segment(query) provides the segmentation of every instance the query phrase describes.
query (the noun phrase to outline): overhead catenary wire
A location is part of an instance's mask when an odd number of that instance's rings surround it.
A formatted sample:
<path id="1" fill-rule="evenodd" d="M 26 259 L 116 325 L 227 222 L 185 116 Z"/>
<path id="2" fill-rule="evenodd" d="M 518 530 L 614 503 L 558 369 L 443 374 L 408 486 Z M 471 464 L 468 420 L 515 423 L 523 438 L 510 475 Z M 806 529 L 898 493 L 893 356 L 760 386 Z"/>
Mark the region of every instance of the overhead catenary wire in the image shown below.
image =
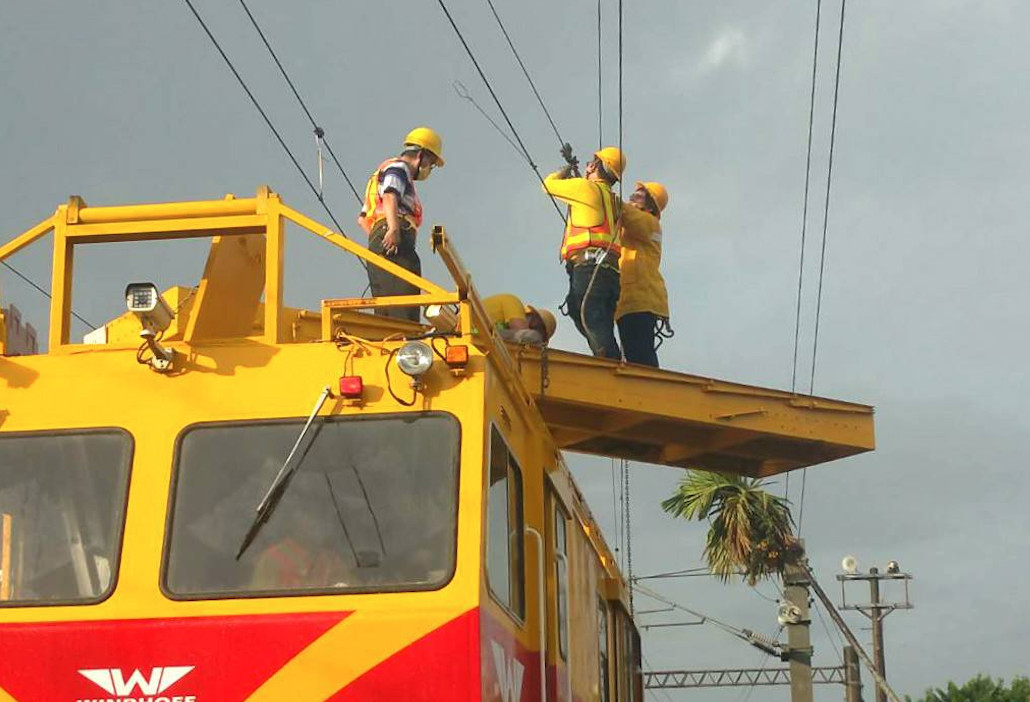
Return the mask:
<path id="1" fill-rule="evenodd" d="M 2 265 L 48 299 L 52 299 L 51 293 L 6 261 L 0 261 Z M 73 310 L 69 310 L 72 316 L 87 326 L 92 330 L 96 330 L 97 326 L 85 319 Z"/>
<path id="2" fill-rule="evenodd" d="M 791 387 L 792 394 L 796 391 L 800 338 L 801 313 L 807 229 L 813 137 L 815 102 L 817 79 L 818 53 L 821 18 L 821 0 L 817 0 L 813 50 L 808 131 L 806 155 L 805 181 L 803 199 L 803 209 L 801 221 L 801 232 L 796 307 Z M 784 498 L 789 498 L 790 472 L 786 473 Z"/>
<path id="3" fill-rule="evenodd" d="M 642 585 L 637 584 L 630 586 L 647 597 L 687 613 L 715 626 L 736 637 L 747 640 L 747 634 L 744 630 L 692 609 L 670 599 Z"/>
<path id="4" fill-rule="evenodd" d="M 603 128 L 602 81 L 602 9 L 601 0 L 597 0 L 597 74 L 598 125 L 598 149 L 603 148 Z"/>
<path id="5" fill-rule="evenodd" d="M 544 180 L 528 149 L 519 135 L 497 95 L 462 33 L 456 23 L 443 0 L 438 0 L 439 5 L 466 52 L 508 126 L 541 185 L 545 187 Z M 553 206 L 564 224 L 566 218 L 554 195 L 549 195 Z"/>
<path id="6" fill-rule="evenodd" d="M 791 387 L 791 393 L 795 392 L 796 386 L 800 336 L 801 307 L 807 228 L 807 217 L 809 200 L 815 102 L 817 79 L 818 54 L 821 12 L 821 0 L 817 0 L 813 50 L 809 116 L 802 218 L 801 219 L 801 236 L 794 337 L 794 345 Z"/>
<path id="7" fill-rule="evenodd" d="M 239 0 L 241 5 L 281 73 L 310 122 L 318 139 L 324 144 L 328 152 L 359 204 L 363 203 L 362 198 L 340 162 L 324 134 L 324 130 L 319 126 L 283 65 L 251 11 L 244 0 Z"/>
<path id="8" fill-rule="evenodd" d="M 809 392 L 813 394 L 816 368 L 821 312 L 821 305 L 825 266 L 828 223 L 832 182 L 836 127 L 842 58 L 842 52 L 845 21 L 845 12 L 846 0 L 842 0 L 840 18 L 833 104 L 825 197 L 819 273 L 812 360 Z"/>
<path id="9" fill-rule="evenodd" d="M 841 8 L 838 41 L 830 141 L 824 207 L 819 276 L 817 290 L 817 305 L 816 309 L 809 394 L 813 394 L 817 359 L 823 285 L 825 271 L 826 249 L 831 190 L 832 186 L 833 163 L 838 109 L 843 40 L 845 24 L 845 14 L 846 0 L 841 0 Z M 798 523 L 798 535 L 802 533 L 807 472 L 807 468 L 803 470 Z"/>
<path id="10" fill-rule="evenodd" d="M 551 127 L 561 146 L 564 146 L 565 142 L 559 131 L 557 126 L 541 96 L 510 36 L 494 5 L 493 0 L 486 0 L 496 21 L 533 92 Z"/>
<path id="11" fill-rule="evenodd" d="M 241 86 L 255 108 L 259 113 L 311 191 L 336 227 L 336 231 L 344 238 L 348 238 L 342 227 L 324 199 L 320 195 L 318 189 L 307 174 L 248 86 L 199 13 L 190 0 L 184 1 Z M 367 264 L 358 256 L 358 261 L 367 272 Z"/>

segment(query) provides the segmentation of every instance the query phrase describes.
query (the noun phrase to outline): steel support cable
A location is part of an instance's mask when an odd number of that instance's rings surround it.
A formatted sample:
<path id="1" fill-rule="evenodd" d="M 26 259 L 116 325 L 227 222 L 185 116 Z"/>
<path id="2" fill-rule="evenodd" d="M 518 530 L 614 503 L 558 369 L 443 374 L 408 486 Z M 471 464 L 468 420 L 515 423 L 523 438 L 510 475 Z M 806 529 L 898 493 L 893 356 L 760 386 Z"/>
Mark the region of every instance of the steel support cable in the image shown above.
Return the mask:
<path id="1" fill-rule="evenodd" d="M 624 492 L 625 500 L 624 509 L 626 565 L 628 581 L 633 583 L 632 537 L 631 520 L 631 502 L 629 461 L 623 458 L 624 482 Z M 633 591 L 631 587 L 629 593 L 630 612 L 631 618 L 634 610 L 633 605 Z"/>
<path id="2" fill-rule="evenodd" d="M 667 598 L 644 586 L 637 584 L 630 586 L 646 596 L 662 603 L 690 614 L 704 621 L 712 624 L 738 638 L 747 640 L 747 636 L 742 629 L 733 626 L 714 618 L 696 611 Z"/>
<path id="3" fill-rule="evenodd" d="M 311 112 L 302 98 L 261 28 L 244 0 L 239 0 L 241 5 L 284 78 L 310 122 L 317 136 L 325 145 L 328 152 L 360 205 L 362 202 L 362 198 L 325 137 L 324 130 L 318 125 Z"/>
<path id="4" fill-rule="evenodd" d="M 243 89 L 298 171 L 337 229 L 337 233 L 345 238 L 349 239 L 333 213 L 320 195 L 317 188 L 303 169 L 294 155 L 231 61 L 190 0 L 183 0 L 187 5 Z M 364 260 L 357 256 L 359 262 L 367 272 L 368 267 Z"/>
<path id="5" fill-rule="evenodd" d="M 820 267 L 817 292 L 817 307 L 816 312 L 809 394 L 814 393 L 814 384 L 817 358 L 823 284 L 824 278 L 829 207 L 832 183 L 833 162 L 838 105 L 845 13 L 846 0 L 842 0 L 839 30 L 837 59 L 835 75 L 835 81 L 827 177 L 824 205 L 824 216 L 821 246 Z M 807 473 L 807 468 L 803 470 L 798 525 L 798 534 L 801 535 L 803 522 L 805 493 Z"/>
<path id="6" fill-rule="evenodd" d="M 818 52 L 821 14 L 821 0 L 817 0 L 817 9 L 815 23 L 809 118 L 802 220 L 799 271 L 797 293 L 791 392 L 795 392 L 796 386 L 798 358 L 804 262 L 807 228 L 807 214 L 809 201 L 813 135 L 815 97 L 816 93 Z"/>
<path id="7" fill-rule="evenodd" d="M 438 3 L 458 38 L 495 103 L 505 120 L 514 137 L 542 186 L 546 187 L 542 176 L 537 166 L 533 161 L 528 150 L 518 133 L 476 58 L 445 4 L 442 0 L 438 0 Z M 554 196 L 548 194 L 556 211 L 564 223 L 566 218 Z"/>
<path id="8" fill-rule="evenodd" d="M 549 123 L 559 142 L 560 146 L 564 146 L 565 142 L 560 133 L 534 82 L 529 73 L 509 34 L 498 13 L 492 0 L 486 0 L 497 23 L 532 90 Z"/>
<path id="9" fill-rule="evenodd" d="M 618 147 L 621 153 L 623 147 L 623 1 L 619 0 L 618 7 Z M 621 199 L 624 193 L 623 188 L 623 178 L 619 178 L 619 193 Z"/>
<path id="10" fill-rule="evenodd" d="M 602 91 L 602 23 L 601 0 L 597 0 L 597 61 L 598 75 L 597 84 L 598 106 L 598 149 L 603 148 Z"/>
<path id="11" fill-rule="evenodd" d="M 52 299 L 51 293 L 28 277 L 6 261 L 0 261 L 1 264 L 21 279 L 48 299 Z M 75 312 L 74 310 L 69 310 L 72 316 L 87 326 L 96 331 L 97 327 Z"/>
<path id="12" fill-rule="evenodd" d="M 809 200 L 814 118 L 814 112 L 817 78 L 818 52 L 821 17 L 821 0 L 817 0 L 817 8 L 815 24 L 809 118 L 802 220 L 800 250 L 799 270 L 797 291 L 791 388 L 792 393 L 796 392 L 796 387 L 800 334 L 800 329 L 802 294 L 807 228 L 807 215 Z M 789 499 L 789 491 L 790 473 L 788 472 L 785 479 L 785 492 L 784 497 Z"/>
<path id="13" fill-rule="evenodd" d="M 452 84 L 457 95 L 471 104 L 493 127 L 512 147 L 520 157 L 524 160 L 532 167 L 532 164 L 525 154 L 519 147 L 475 99 L 471 94 L 467 87 L 461 81 L 455 80 Z"/>

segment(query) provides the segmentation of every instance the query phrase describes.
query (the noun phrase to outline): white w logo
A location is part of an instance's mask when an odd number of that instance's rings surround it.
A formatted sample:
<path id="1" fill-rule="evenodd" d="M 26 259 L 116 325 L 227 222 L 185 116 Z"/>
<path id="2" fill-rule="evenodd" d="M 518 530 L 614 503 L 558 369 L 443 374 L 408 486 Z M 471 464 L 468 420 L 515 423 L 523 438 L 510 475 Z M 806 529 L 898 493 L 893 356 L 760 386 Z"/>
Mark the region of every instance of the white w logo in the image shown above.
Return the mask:
<path id="1" fill-rule="evenodd" d="M 195 666 L 176 666 L 174 667 L 158 667 L 152 668 L 148 678 L 138 669 L 133 670 L 126 681 L 123 672 L 119 669 L 94 669 L 78 670 L 80 674 L 94 683 L 110 694 L 120 696 L 131 695 L 137 687 L 142 694 L 153 695 L 162 693 L 193 670 Z"/>
<path id="2" fill-rule="evenodd" d="M 492 653 L 497 674 L 501 697 L 504 702 L 518 702 L 521 698 L 521 692 L 524 670 L 524 666 L 507 653 L 498 643 L 491 641 Z"/>

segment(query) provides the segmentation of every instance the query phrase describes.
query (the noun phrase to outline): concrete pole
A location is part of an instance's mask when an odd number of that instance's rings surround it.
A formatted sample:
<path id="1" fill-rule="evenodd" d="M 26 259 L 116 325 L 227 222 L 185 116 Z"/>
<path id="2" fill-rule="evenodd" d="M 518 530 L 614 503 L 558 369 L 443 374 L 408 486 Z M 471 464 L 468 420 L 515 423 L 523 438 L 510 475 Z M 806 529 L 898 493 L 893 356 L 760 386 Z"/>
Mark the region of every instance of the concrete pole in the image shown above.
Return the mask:
<path id="1" fill-rule="evenodd" d="M 850 646 L 844 646 L 843 651 L 843 657 L 845 684 L 845 702 L 862 702 L 861 689 L 862 691 L 860 664 L 858 654 L 854 648 Z"/>
<path id="2" fill-rule="evenodd" d="M 784 595 L 787 602 L 796 607 L 800 613 L 797 623 L 788 623 L 786 627 L 788 632 L 788 654 L 791 691 L 791 702 L 813 702 L 812 670 L 811 666 L 812 650 L 810 636 L 810 624 L 808 574 L 804 567 L 788 566 L 784 573 Z"/>
<path id="3" fill-rule="evenodd" d="M 881 604 L 879 578 L 874 577 L 869 580 L 870 592 L 872 635 L 873 657 L 878 672 L 882 678 L 886 680 L 885 667 L 885 657 L 883 637 L 883 609 L 877 605 Z M 876 702 L 887 702 L 886 694 L 881 688 L 876 687 Z M 879 570 L 874 567 L 870 569 L 870 575 L 876 576 Z"/>

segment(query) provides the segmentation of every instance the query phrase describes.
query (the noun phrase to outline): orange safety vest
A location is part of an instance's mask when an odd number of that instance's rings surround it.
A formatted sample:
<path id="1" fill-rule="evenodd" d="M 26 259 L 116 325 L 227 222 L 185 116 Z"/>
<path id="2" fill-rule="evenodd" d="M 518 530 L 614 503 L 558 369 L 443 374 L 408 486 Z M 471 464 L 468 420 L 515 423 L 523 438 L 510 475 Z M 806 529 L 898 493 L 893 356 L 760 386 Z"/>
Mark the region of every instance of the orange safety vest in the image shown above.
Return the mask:
<path id="1" fill-rule="evenodd" d="M 571 213 L 567 219 L 566 227 L 561 248 L 561 260 L 565 260 L 578 251 L 590 248 L 599 248 L 618 256 L 621 252 L 618 223 L 621 215 L 620 208 L 616 206 L 617 196 L 609 189 L 595 182 L 600 193 L 604 209 L 602 221 L 598 225 L 587 227 L 581 227 L 573 224 Z"/>
<path id="2" fill-rule="evenodd" d="M 379 192 L 380 173 L 388 166 L 400 160 L 396 158 L 392 158 L 383 162 L 369 177 L 366 187 L 363 205 L 359 216 L 366 231 L 370 232 L 379 220 L 385 219 L 382 196 Z M 422 205 L 412 182 L 412 189 L 414 196 L 414 206 L 412 214 L 403 216 L 411 222 L 416 229 L 421 226 L 423 219 L 423 210 Z"/>

